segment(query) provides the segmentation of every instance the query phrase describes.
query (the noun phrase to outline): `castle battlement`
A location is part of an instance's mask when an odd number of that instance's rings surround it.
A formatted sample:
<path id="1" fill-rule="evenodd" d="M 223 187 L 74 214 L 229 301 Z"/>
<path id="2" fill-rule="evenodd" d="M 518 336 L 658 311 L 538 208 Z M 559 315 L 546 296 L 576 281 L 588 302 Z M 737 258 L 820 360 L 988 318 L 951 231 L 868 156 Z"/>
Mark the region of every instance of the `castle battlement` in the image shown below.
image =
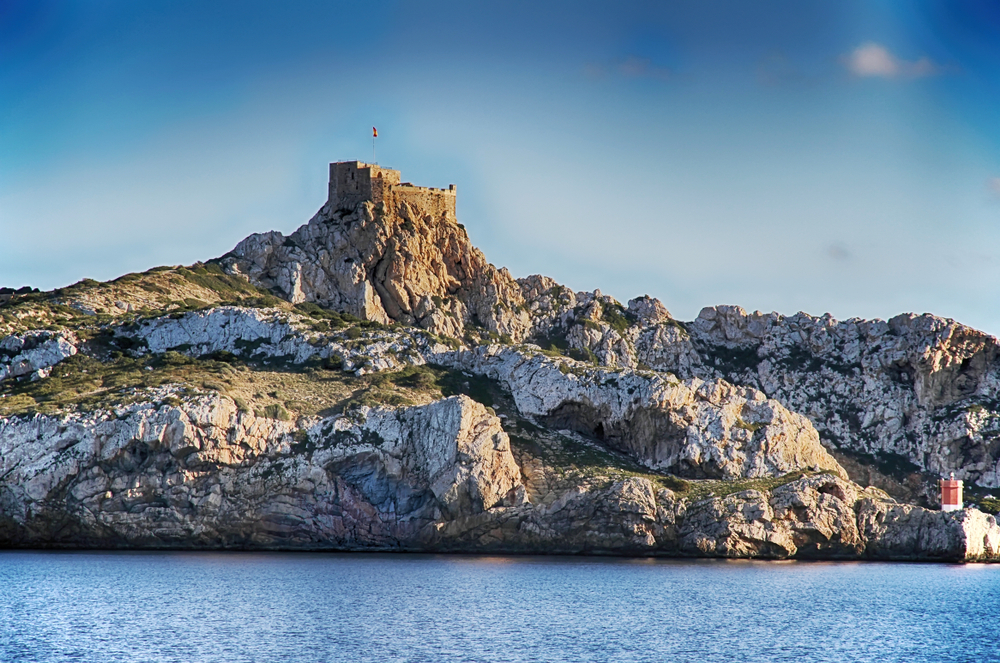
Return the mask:
<path id="1" fill-rule="evenodd" d="M 456 187 L 453 183 L 448 189 L 416 186 L 408 182 L 401 182 L 400 171 L 358 161 L 330 163 L 328 203 L 332 209 L 354 209 L 360 202 L 371 201 L 376 204 L 383 203 L 394 210 L 400 203 L 405 202 L 435 217 L 455 218 Z"/>

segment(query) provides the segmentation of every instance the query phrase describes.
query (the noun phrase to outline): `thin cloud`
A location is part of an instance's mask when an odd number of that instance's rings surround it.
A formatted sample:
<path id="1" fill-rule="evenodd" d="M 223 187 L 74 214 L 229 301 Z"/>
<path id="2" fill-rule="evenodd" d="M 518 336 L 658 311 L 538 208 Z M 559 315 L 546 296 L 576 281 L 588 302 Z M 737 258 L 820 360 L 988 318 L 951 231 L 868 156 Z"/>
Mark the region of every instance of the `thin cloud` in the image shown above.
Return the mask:
<path id="1" fill-rule="evenodd" d="M 850 260 L 852 256 L 851 252 L 841 244 L 836 243 L 827 247 L 826 252 L 827 256 L 832 259 L 839 262 L 844 262 Z"/>
<path id="2" fill-rule="evenodd" d="M 670 80 L 674 74 L 669 68 L 656 65 L 651 60 L 634 56 L 630 56 L 624 59 L 615 61 L 608 64 L 600 63 L 589 63 L 584 68 L 584 73 L 587 78 L 594 79 L 602 79 L 611 75 L 616 75 L 626 78 L 643 78 L 662 81 Z"/>
<path id="3" fill-rule="evenodd" d="M 783 87 L 798 87 L 811 86 L 821 82 L 826 75 L 812 71 L 808 71 L 795 64 L 783 53 L 779 51 L 773 51 L 762 58 L 758 61 L 755 70 L 756 80 L 759 85 L 772 88 Z"/>
<path id="4" fill-rule="evenodd" d="M 790 82 L 798 82 L 802 77 L 795 69 L 787 57 L 782 53 L 772 53 L 759 61 L 756 68 L 757 81 L 762 85 L 771 87 L 781 85 Z"/>
<path id="5" fill-rule="evenodd" d="M 987 186 L 988 190 L 993 197 L 1000 199 L 1000 177 L 990 177 L 987 182 Z"/>
<path id="6" fill-rule="evenodd" d="M 590 63 L 584 66 L 584 73 L 587 78 L 596 80 L 605 78 L 608 74 L 608 69 L 605 65 L 596 63 Z"/>
<path id="7" fill-rule="evenodd" d="M 617 69 L 623 76 L 631 78 L 649 78 L 659 80 L 668 80 L 672 77 L 672 73 L 670 69 L 654 65 L 649 59 L 640 58 L 631 56 L 619 63 Z"/>
<path id="8" fill-rule="evenodd" d="M 860 45 L 843 58 L 844 64 L 851 73 L 859 77 L 904 78 L 917 78 L 937 75 L 943 73 L 943 68 L 926 57 L 922 57 L 914 61 L 907 61 L 895 55 L 884 46 L 873 42 L 868 42 Z"/>

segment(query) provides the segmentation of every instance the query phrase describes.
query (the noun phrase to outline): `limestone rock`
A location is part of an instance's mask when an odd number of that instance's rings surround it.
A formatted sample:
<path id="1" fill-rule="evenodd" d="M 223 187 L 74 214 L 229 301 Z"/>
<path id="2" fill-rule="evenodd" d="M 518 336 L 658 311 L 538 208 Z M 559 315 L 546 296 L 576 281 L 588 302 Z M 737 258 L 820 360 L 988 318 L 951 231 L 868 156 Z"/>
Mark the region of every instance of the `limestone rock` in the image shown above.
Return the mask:
<path id="1" fill-rule="evenodd" d="M 296 364 L 302 364 L 312 359 L 336 359 L 343 369 L 359 374 L 385 370 L 398 370 L 407 365 L 423 365 L 431 356 L 449 349 L 431 336 L 418 330 L 386 330 L 370 329 L 360 332 L 356 338 L 349 338 L 346 330 L 323 332 L 312 330 L 307 319 L 280 309 L 262 309 L 222 306 L 208 310 L 162 316 L 114 328 L 115 337 L 130 339 L 139 348 L 130 350 L 133 354 L 149 352 L 160 353 L 170 350 L 181 350 L 194 358 L 223 350 L 248 359 L 286 359 Z"/>
<path id="2" fill-rule="evenodd" d="M 815 317 L 802 313 L 788 317 L 777 314 L 748 313 L 735 305 L 704 308 L 695 321 L 686 324 L 685 331 L 638 327 L 635 352 L 645 365 L 684 377 L 719 378 L 755 388 L 811 419 L 826 444 L 841 451 L 891 459 L 902 457 L 911 469 L 934 477 L 950 473 L 984 487 L 1000 487 L 1000 400 L 1000 365 L 996 339 L 950 320 L 929 315 L 900 315 L 888 321 L 852 319 L 840 322 L 831 316 Z M 927 496 L 933 502 L 936 489 L 930 485 Z"/>
<path id="3" fill-rule="evenodd" d="M 519 500 L 520 474 L 497 418 L 463 395 L 413 408 L 362 410 L 356 416 L 284 423 L 238 411 L 233 401 L 217 395 L 195 397 L 176 407 L 160 400 L 176 392 L 164 388 L 151 394 L 148 402 L 117 411 L 0 420 L 0 545 L 89 546 L 393 548 L 402 545 L 412 547 L 434 532 L 431 523 L 440 518 L 458 519 Z"/>
<path id="4" fill-rule="evenodd" d="M 529 327 L 529 318 L 522 309 L 521 289 L 506 269 L 496 269 L 470 241 L 465 229 L 454 218 L 454 193 L 399 184 L 399 172 L 359 163 L 332 164 L 331 175 L 331 197 L 312 219 L 287 238 L 276 232 L 252 235 L 238 244 L 223 260 L 229 272 L 244 275 L 254 283 L 275 290 L 294 303 L 306 301 L 369 320 L 417 325 L 436 333 L 461 337 L 468 324 L 477 324 L 498 335 L 507 335 L 516 340 L 523 338 Z M 367 188 L 337 189 L 333 184 L 338 177 L 368 179 Z M 441 201 L 450 197 L 450 206 Z"/>
<path id="5" fill-rule="evenodd" d="M 644 477 L 632 476 L 606 483 L 600 479 L 529 492 L 521 477 L 536 475 L 537 469 L 518 467 L 500 419 L 463 395 L 409 408 L 361 408 L 343 416 L 282 422 L 238 411 L 230 399 L 217 395 L 189 397 L 176 406 L 165 401 L 181 391 L 169 387 L 151 391 L 145 402 L 112 411 L 0 419 L 0 545 L 42 547 L 212 548 L 596 553 L 777 558 L 839 558 L 995 560 L 1000 552 L 1000 530 L 994 518 L 971 509 L 947 514 L 901 505 L 830 474 L 814 474 L 770 489 L 759 487 L 717 497 L 673 492 Z"/>
<path id="6" fill-rule="evenodd" d="M 682 382 L 667 376 L 629 371 L 615 373 L 583 368 L 577 363 L 501 346 L 488 346 L 438 357 L 437 362 L 498 380 L 512 394 L 520 412 L 554 427 L 575 430 L 622 451 L 651 468 L 694 477 L 726 478 L 774 476 L 805 468 L 826 469 L 846 476 L 837 462 L 822 448 L 815 430 L 806 418 L 791 412 L 756 390 L 736 387 L 722 381 L 689 380 Z"/>
<path id="7" fill-rule="evenodd" d="M 898 505 L 865 499 L 860 505 L 858 521 L 866 539 L 870 541 L 868 553 L 871 557 L 891 559 L 947 560 L 962 559 L 969 561 L 995 559 L 1000 551 L 1000 532 L 995 517 L 972 509 L 950 512 L 931 511 L 911 505 Z"/>
<path id="8" fill-rule="evenodd" d="M 769 494 L 758 490 L 750 490 L 692 505 L 687 511 L 683 526 L 679 530 L 681 549 L 691 554 L 709 554 L 730 557 L 762 556 L 779 558 L 820 556 L 828 558 L 859 556 L 864 551 L 866 541 L 860 535 L 852 508 L 858 497 L 854 486 L 835 477 L 821 475 L 802 479 L 776 489 Z"/>
<path id="9" fill-rule="evenodd" d="M 50 368 L 64 359 L 77 354 L 79 342 L 73 332 L 54 332 L 40 330 L 11 335 L 0 340 L 0 381 L 8 378 L 29 377 L 36 379 L 47 377 Z"/>
<path id="10" fill-rule="evenodd" d="M 948 513 L 932 511 L 910 505 L 899 505 L 835 477 L 821 475 L 798 480 L 769 492 L 748 491 L 691 505 L 687 510 L 679 532 L 681 549 L 695 555 L 795 557 L 949 560 L 996 560 L 1000 554 L 1000 528 L 993 517 L 971 509 Z"/>
<path id="11" fill-rule="evenodd" d="M 669 312 L 660 300 L 647 296 L 635 298 L 628 302 L 628 311 L 644 324 L 650 324 L 654 325 L 668 320 L 672 317 Z"/>

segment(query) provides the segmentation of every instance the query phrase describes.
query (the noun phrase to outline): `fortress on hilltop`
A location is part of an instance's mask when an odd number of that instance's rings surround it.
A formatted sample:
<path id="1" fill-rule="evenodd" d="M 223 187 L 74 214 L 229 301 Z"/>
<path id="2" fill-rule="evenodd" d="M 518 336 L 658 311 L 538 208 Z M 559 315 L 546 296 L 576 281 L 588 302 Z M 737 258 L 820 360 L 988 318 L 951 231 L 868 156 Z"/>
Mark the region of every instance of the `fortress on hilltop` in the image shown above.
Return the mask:
<path id="1" fill-rule="evenodd" d="M 400 203 L 405 202 L 435 217 L 444 217 L 455 219 L 456 187 L 453 183 L 447 189 L 415 186 L 407 182 L 400 183 L 400 171 L 358 161 L 330 163 L 328 203 L 331 209 L 354 209 L 359 202 L 370 201 L 376 203 L 385 202 L 388 208 L 395 209 Z"/>

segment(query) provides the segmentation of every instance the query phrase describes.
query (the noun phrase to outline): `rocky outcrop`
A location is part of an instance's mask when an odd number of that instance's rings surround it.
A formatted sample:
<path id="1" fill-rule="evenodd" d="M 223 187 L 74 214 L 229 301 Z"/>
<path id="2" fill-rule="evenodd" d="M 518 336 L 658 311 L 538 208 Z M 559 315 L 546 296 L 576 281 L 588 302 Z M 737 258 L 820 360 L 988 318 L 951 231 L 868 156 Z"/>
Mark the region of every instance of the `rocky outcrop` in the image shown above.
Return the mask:
<path id="1" fill-rule="evenodd" d="M 708 382 L 697 379 L 682 382 L 670 376 L 630 371 L 613 372 L 594 370 L 571 360 L 556 360 L 541 354 L 503 346 L 482 346 L 476 349 L 437 357 L 437 362 L 497 380 L 511 393 L 521 414 L 530 416 L 550 427 L 574 430 L 629 455 L 647 467 L 688 477 L 730 479 L 781 475 L 799 469 L 829 470 L 847 477 L 842 468 L 821 445 L 815 430 L 806 418 L 791 412 L 756 390 L 733 386 L 718 380 Z"/>
<path id="2" fill-rule="evenodd" d="M 912 468 L 935 476 L 955 472 L 956 476 L 985 487 L 1000 487 L 1000 370 L 996 339 L 949 320 L 932 316 L 901 315 L 886 322 L 857 320 L 838 321 L 829 316 L 818 318 L 802 314 L 786 318 L 777 314 L 749 314 L 735 306 L 704 309 L 697 320 L 687 326 L 691 334 L 672 343 L 675 349 L 665 350 L 669 343 L 659 344 L 665 360 L 650 366 L 683 374 L 720 377 L 756 388 L 811 419 L 828 445 L 851 452 L 904 458 Z M 684 362 L 671 363 L 671 357 L 698 357 Z"/>
<path id="3" fill-rule="evenodd" d="M 38 330 L 19 334 L 10 335 L 0 340 L 0 381 L 10 378 L 23 378 L 35 380 L 47 377 L 52 367 L 64 359 L 77 354 L 79 342 L 73 332 L 52 332 L 44 330 Z"/>
<path id="4" fill-rule="evenodd" d="M 179 351 L 194 357 L 220 352 L 228 352 L 248 360 L 280 360 L 295 364 L 303 364 L 315 359 L 326 360 L 360 376 L 373 371 L 398 370 L 408 365 L 419 365 L 450 348 L 428 334 L 414 329 L 345 328 L 316 331 L 314 320 L 279 309 L 263 309 L 223 306 L 207 310 L 152 318 L 112 328 L 113 335 L 133 355 Z"/>
<path id="5" fill-rule="evenodd" d="M 42 547 L 194 548 L 542 552 L 781 558 L 992 560 L 1000 554 L 1000 531 L 994 518 L 972 510 L 942 513 L 896 504 L 880 493 L 823 473 L 784 483 L 718 496 L 674 491 L 649 478 L 634 476 L 612 481 L 600 478 L 540 487 L 539 459 L 519 454 L 536 469 L 527 471 L 516 463 L 500 419 L 463 395 L 419 407 L 360 409 L 345 416 L 285 422 L 255 417 L 219 395 L 193 397 L 176 406 L 166 401 L 178 392 L 161 388 L 141 404 L 115 411 L 6 419 L 0 425 L 0 545 Z M 542 473 L 562 471 L 543 464 Z"/>
<path id="6" fill-rule="evenodd" d="M 865 539 L 869 541 L 868 556 L 879 558 L 922 560 L 943 559 L 989 560 L 997 558 L 1000 545 L 1000 531 L 994 517 L 972 509 L 953 512 L 932 511 L 909 505 L 898 505 L 875 500 L 866 500 L 858 510 L 858 525 Z"/>
<path id="7" fill-rule="evenodd" d="M 540 312 L 537 340 L 543 346 L 553 338 L 562 339 L 569 354 L 612 368 L 645 368 L 676 374 L 679 378 L 724 379 L 730 383 L 752 387 L 810 419 L 829 448 L 864 458 L 893 473 L 895 483 L 909 482 L 908 473 L 919 472 L 930 478 L 949 473 L 983 487 L 1000 487 L 1000 363 L 997 339 L 944 318 L 906 314 L 887 321 L 836 320 L 829 316 L 750 314 L 734 305 L 705 308 L 693 323 L 674 321 L 660 303 L 645 297 L 630 301 L 627 309 L 601 293 L 570 293 L 537 277 L 522 280 L 530 310 Z M 933 502 L 936 487 L 923 479 L 923 496 Z M 866 463 L 863 474 L 875 471 L 875 465 Z"/>
<path id="8" fill-rule="evenodd" d="M 367 370 L 395 370 L 407 364 L 437 363 L 498 380 L 512 394 L 519 412 L 553 427 L 573 429 L 626 453 L 651 468 L 693 477 L 726 478 L 774 476 L 801 469 L 822 469 L 844 474 L 842 468 L 822 447 L 810 422 L 755 390 L 733 386 L 720 380 L 680 382 L 671 376 L 631 371 L 609 372 L 569 360 L 557 360 L 526 347 L 482 346 L 472 351 L 454 351 L 428 337 L 401 330 L 371 333 L 361 346 L 339 334 L 313 332 L 285 312 L 221 307 L 209 311 L 151 319 L 115 332 L 139 345 L 139 351 L 162 352 L 177 348 L 196 357 L 223 350 L 251 358 L 284 358 L 300 364 L 313 358 L 337 358 L 343 369 L 362 374 Z"/>
<path id="9" fill-rule="evenodd" d="M 435 537 L 434 522 L 468 516 L 523 499 L 520 475 L 499 420 L 463 395 L 416 408 L 361 410 L 350 417 L 282 422 L 239 411 L 230 399 L 218 396 L 200 396 L 175 407 L 163 401 L 175 392 L 150 393 L 148 402 L 116 411 L 0 420 L 0 543 L 5 546 L 204 547 L 379 549 L 414 548 Z"/>
<path id="10" fill-rule="evenodd" d="M 995 560 L 1000 554 L 1000 530 L 994 517 L 974 510 L 946 513 L 893 503 L 877 491 L 860 489 L 854 484 L 829 476 L 816 476 L 795 481 L 768 492 L 752 490 L 713 500 L 687 511 L 679 542 L 681 549 L 692 554 L 738 557 L 759 556 L 762 550 L 772 557 L 825 558 L 857 558 L 903 560 Z"/>
<path id="11" fill-rule="evenodd" d="M 276 290 L 291 302 L 311 302 L 368 320 L 416 325 L 439 334 L 461 338 L 470 324 L 518 340 L 524 337 L 531 323 L 523 309 L 520 288 L 506 269 L 496 269 L 471 243 L 464 227 L 450 216 L 437 216 L 415 204 L 363 201 L 345 210 L 338 201 L 330 201 L 306 224 L 287 237 L 277 232 L 251 235 L 221 260 L 230 273 L 245 275 L 253 283 Z"/>

